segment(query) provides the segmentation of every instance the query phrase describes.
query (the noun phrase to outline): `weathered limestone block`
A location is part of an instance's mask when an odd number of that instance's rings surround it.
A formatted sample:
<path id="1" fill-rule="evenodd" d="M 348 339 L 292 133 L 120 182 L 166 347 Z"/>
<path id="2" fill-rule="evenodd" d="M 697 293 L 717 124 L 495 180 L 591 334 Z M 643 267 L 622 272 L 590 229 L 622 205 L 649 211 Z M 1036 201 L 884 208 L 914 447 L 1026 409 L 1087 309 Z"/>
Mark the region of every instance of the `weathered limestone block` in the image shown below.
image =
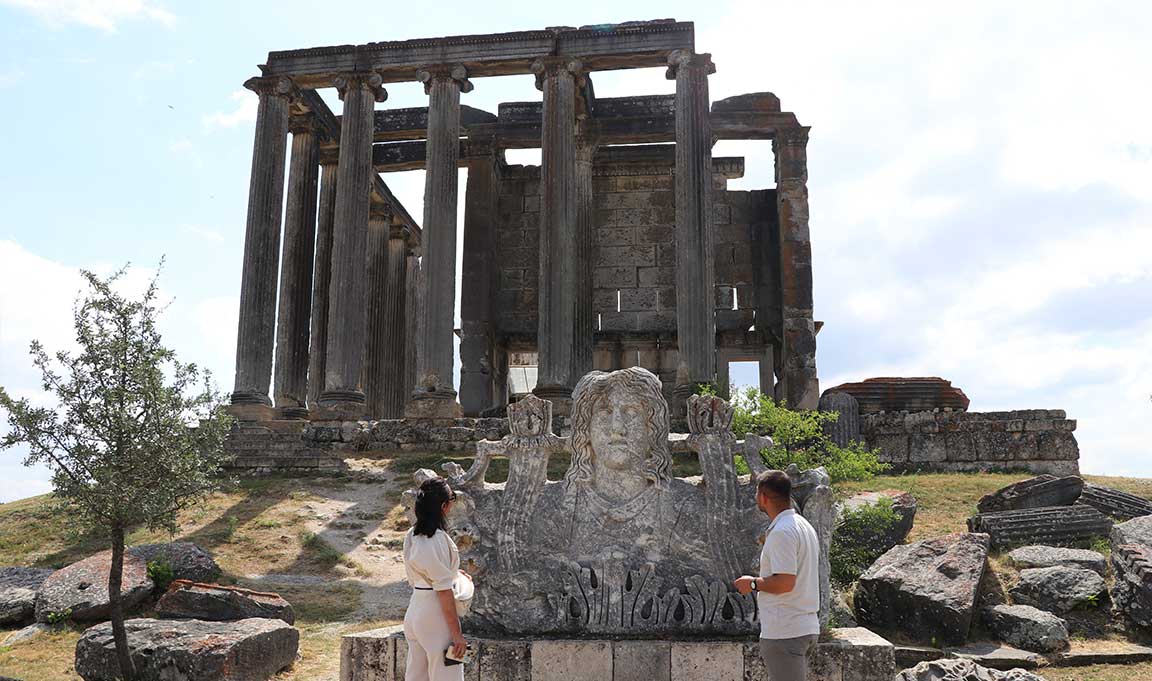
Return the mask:
<path id="1" fill-rule="evenodd" d="M 1092 570 L 1101 576 L 1105 576 L 1107 567 L 1107 559 L 1101 554 L 1095 551 L 1082 549 L 1033 545 L 1022 547 L 1012 550 L 1008 555 L 1013 564 L 1022 569 L 1031 568 L 1061 566 L 1082 568 Z"/>
<path id="2" fill-rule="evenodd" d="M 199 681 L 263 681 L 295 662 L 299 641 L 299 632 L 293 627 L 279 620 L 255 618 L 230 622 L 205 622 L 197 620 L 172 620 L 136 619 L 125 622 L 130 653 L 139 681 L 169 681 L 173 679 L 195 679 Z M 110 623 L 105 623 L 87 629 L 76 645 L 76 671 L 86 681 L 113 681 L 120 678 Z"/>
<path id="3" fill-rule="evenodd" d="M 1078 499 L 1079 503 L 1086 504 L 1115 519 L 1123 521 L 1152 514 L 1152 501 L 1126 492 L 1089 483 L 1085 483 L 1081 495 Z"/>
<path id="4" fill-rule="evenodd" d="M 1113 546 L 1128 544 L 1135 544 L 1152 547 L 1152 516 L 1141 516 L 1125 522 L 1115 524 L 1110 535 L 1111 542 Z"/>
<path id="5" fill-rule="evenodd" d="M 147 564 L 154 562 L 163 563 L 171 569 L 173 578 L 179 580 L 187 580 L 195 582 L 213 582 L 221 575 L 221 569 L 212 557 L 196 544 L 189 542 L 172 542 L 166 543 L 131 546 L 126 552 L 141 559 Z"/>
<path id="6" fill-rule="evenodd" d="M 30 620 L 34 613 L 36 592 L 47 578 L 52 574 L 54 570 L 23 567 L 0 567 L 0 625 L 20 624 Z"/>
<path id="7" fill-rule="evenodd" d="M 744 657 L 742 645 L 732 642 L 700 642 L 678 641 L 673 643 L 671 650 L 671 681 L 705 681 L 709 679 L 742 679 L 744 675 Z"/>
<path id="8" fill-rule="evenodd" d="M 828 474 L 822 466 L 801 472 L 793 463 L 786 471 L 793 484 L 793 505 L 798 511 L 813 527 L 817 534 L 820 547 L 819 566 L 818 570 L 820 583 L 820 603 L 819 616 L 822 629 L 827 627 L 831 613 L 831 579 L 830 550 L 838 514 Z"/>
<path id="9" fill-rule="evenodd" d="M 531 668 L 532 677 L 536 679 L 548 678 L 557 681 L 600 681 L 611 678 L 613 674 L 613 658 L 612 643 L 607 641 L 561 640 L 540 640 L 532 643 Z"/>
<path id="10" fill-rule="evenodd" d="M 42 583 L 36 595 L 35 616 L 37 621 L 47 622 L 52 615 L 58 616 L 68 613 L 70 619 L 79 622 L 91 622 L 105 620 L 109 614 L 108 576 L 111 564 L 111 551 L 105 551 L 73 564 L 55 572 Z M 143 560 L 126 552 L 123 562 L 121 597 L 124 611 L 128 613 L 147 599 L 153 588 L 153 584 L 147 573 L 147 567 Z"/>
<path id="11" fill-rule="evenodd" d="M 613 641 L 613 672 L 611 678 L 622 681 L 635 679 L 649 681 L 671 681 L 671 649 L 673 644 L 669 641 L 642 640 L 638 641 Z"/>
<path id="12" fill-rule="evenodd" d="M 1063 545 L 1107 536 L 1112 528 L 1112 521 L 1091 507 L 1075 505 L 984 513 L 968 518 L 969 531 L 989 533 L 994 548 L 1032 544 Z"/>
<path id="13" fill-rule="evenodd" d="M 1152 548 L 1139 544 L 1113 544 L 1110 558 L 1115 578 L 1110 591 L 1111 598 L 1117 612 L 1121 613 L 1133 624 L 1146 629 L 1152 629 Z"/>
<path id="14" fill-rule="evenodd" d="M 819 411 L 826 412 L 834 412 L 838 414 L 838 420 L 824 424 L 825 433 L 838 445 L 845 448 L 849 442 L 860 441 L 860 412 L 859 405 L 855 397 L 847 393 L 839 391 L 825 391 L 821 397 L 818 406 Z"/>
<path id="15" fill-rule="evenodd" d="M 984 619 L 989 629 L 1001 640 L 1011 645 L 1027 650 L 1045 653 L 1054 652 L 1068 648 L 1069 636 L 1067 626 L 1064 620 L 1051 613 L 1026 605 L 995 605 L 985 611 Z"/>
<path id="16" fill-rule="evenodd" d="M 847 510 L 857 510 L 866 506 L 874 506 L 885 500 L 891 504 L 891 509 L 898 515 L 898 521 L 888 529 L 882 541 L 890 547 L 903 543 L 913 527 L 917 506 L 916 498 L 908 492 L 897 490 L 885 490 L 876 492 L 864 492 L 853 495 L 842 502 L 842 507 Z M 867 538 L 858 538 L 863 541 L 871 541 Z"/>
<path id="17" fill-rule="evenodd" d="M 277 594 L 260 592 L 233 587 L 196 583 L 185 580 L 176 580 L 156 605 L 156 614 L 163 618 L 183 618 L 213 621 L 227 621 L 252 618 L 279 619 L 289 624 L 294 624 L 294 612 L 291 605 Z"/>
<path id="18" fill-rule="evenodd" d="M 895 677 L 895 681 L 1044 681 L 1043 677 L 1022 669 L 1014 669 L 1010 671 L 999 671 L 983 667 L 969 659 L 942 659 L 918 663 L 914 668 L 903 670 Z"/>
<path id="19" fill-rule="evenodd" d="M 1105 582 L 1101 576 L 1092 570 L 1062 566 L 1055 566 L 1044 568 L 1033 568 L 1022 570 L 1019 576 L 1019 582 L 1008 591 L 1016 603 L 1033 606 L 1057 614 L 1066 613 L 1080 606 L 1094 604 L 1096 600 L 1105 590 Z"/>
<path id="20" fill-rule="evenodd" d="M 981 513 L 1034 508 L 1071 505 L 1080 497 L 1084 482 L 1077 476 L 1067 476 L 1058 478 L 1051 475 L 1041 475 L 1014 483 L 981 498 L 977 507 Z"/>
<path id="21" fill-rule="evenodd" d="M 959 533 L 894 547 L 882 556 L 861 576 L 856 589 L 854 603 L 857 619 L 862 623 L 900 631 L 920 640 L 936 639 L 949 643 L 963 643 L 967 639 L 976 602 L 978 588 L 984 574 L 989 546 L 988 535 Z"/>

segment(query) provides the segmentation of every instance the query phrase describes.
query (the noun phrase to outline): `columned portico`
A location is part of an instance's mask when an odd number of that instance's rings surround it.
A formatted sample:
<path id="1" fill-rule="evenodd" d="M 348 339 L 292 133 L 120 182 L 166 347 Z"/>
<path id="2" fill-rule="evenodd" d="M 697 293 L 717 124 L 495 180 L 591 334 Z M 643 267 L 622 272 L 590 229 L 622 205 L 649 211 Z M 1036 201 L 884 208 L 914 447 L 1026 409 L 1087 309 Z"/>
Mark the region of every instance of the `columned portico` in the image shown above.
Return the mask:
<path id="1" fill-rule="evenodd" d="M 272 405 L 269 392 L 272 369 L 276 311 L 275 307 L 286 151 L 290 102 L 295 88 L 288 78 L 257 77 L 247 81 L 244 86 L 259 95 L 252 162 L 241 288 L 234 390 L 231 397 L 232 405 Z"/>
<path id="2" fill-rule="evenodd" d="M 540 192 L 538 328 L 538 380 L 533 394 L 553 401 L 558 414 L 564 414 L 577 378 L 573 374 L 573 337 L 576 329 L 577 241 L 578 224 L 577 195 L 576 95 L 579 80 L 582 76 L 582 62 L 570 58 L 549 57 L 536 60 L 532 67 L 539 88 L 543 93 L 543 110 L 541 134 L 541 169 Z"/>
<path id="3" fill-rule="evenodd" d="M 338 168 L 334 151 L 330 156 L 322 155 L 315 250 L 315 258 L 312 297 L 308 378 L 308 407 L 315 408 L 318 404 L 320 395 L 323 390 L 326 362 L 333 238 Z"/>
<path id="4" fill-rule="evenodd" d="M 416 341 L 422 345 L 417 357 L 416 385 L 404 412 L 413 417 L 454 418 L 462 415 L 453 383 L 453 370 L 456 243 L 460 122 L 460 93 L 472 90 L 465 68 L 459 65 L 438 65 L 421 69 L 417 74 L 429 97 L 427 120 L 425 193 L 424 198 L 424 256 L 422 266 L 422 299 L 423 329 Z"/>

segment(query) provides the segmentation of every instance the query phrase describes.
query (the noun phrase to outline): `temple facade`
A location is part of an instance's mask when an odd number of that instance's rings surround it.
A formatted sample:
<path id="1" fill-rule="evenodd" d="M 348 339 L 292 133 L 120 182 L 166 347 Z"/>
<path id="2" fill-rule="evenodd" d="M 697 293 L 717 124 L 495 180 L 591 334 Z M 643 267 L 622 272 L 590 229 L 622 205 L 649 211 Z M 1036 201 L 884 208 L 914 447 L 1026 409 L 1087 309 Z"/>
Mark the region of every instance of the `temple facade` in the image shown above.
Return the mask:
<path id="1" fill-rule="evenodd" d="M 658 21 L 316 48 L 272 53 L 248 86 L 259 97 L 244 253 L 233 411 L 242 421 L 440 419 L 496 414 L 528 388 L 564 414 L 577 381 L 589 371 L 642 366 L 658 376 L 675 413 L 701 383 L 726 387 L 729 361 L 759 361 L 761 387 L 794 407 L 815 408 L 819 397 L 806 180 L 807 129 L 768 91 L 710 100 L 708 78 L 715 70 L 709 54 L 696 52 L 692 22 Z M 728 181 L 743 176 L 744 158 L 712 157 L 713 143 L 726 139 L 772 140 L 776 186 L 749 191 L 727 189 Z M 662 67 L 675 85 L 675 95 L 596 98 L 592 82 L 597 71 Z M 492 75 L 533 77 L 541 99 L 501 104 L 495 113 L 461 105 L 461 97 Z M 418 224 L 387 187 L 387 172 L 425 169 L 424 215 Z M 422 81 L 428 107 L 382 109 L 388 83 Z M 510 165 L 506 149 L 540 148 L 540 166 Z M 315 91 L 336 87 L 344 109 L 336 116 Z M 464 197 L 456 195 L 460 168 L 468 172 Z M 462 243 L 458 243 L 457 207 L 464 201 Z M 462 249 L 462 281 L 456 282 L 457 249 Z M 460 371 L 457 384 L 453 369 L 458 335 Z M 454 318 L 457 289 L 461 295 L 459 329 Z M 515 370 L 535 381 L 516 381 Z"/>

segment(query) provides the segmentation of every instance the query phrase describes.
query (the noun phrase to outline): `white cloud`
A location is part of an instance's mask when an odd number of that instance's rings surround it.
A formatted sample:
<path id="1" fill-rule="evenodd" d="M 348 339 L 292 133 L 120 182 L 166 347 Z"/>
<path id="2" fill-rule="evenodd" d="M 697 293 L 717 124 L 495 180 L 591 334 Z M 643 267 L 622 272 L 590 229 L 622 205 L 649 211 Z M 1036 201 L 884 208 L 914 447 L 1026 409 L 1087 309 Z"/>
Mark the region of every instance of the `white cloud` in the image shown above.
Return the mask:
<path id="1" fill-rule="evenodd" d="M 230 99 L 236 103 L 234 110 L 227 112 L 217 112 L 204 116 L 203 123 L 208 129 L 231 128 L 256 122 L 258 99 L 254 93 L 244 89 L 231 92 Z"/>
<path id="2" fill-rule="evenodd" d="M 6 5 L 23 10 L 54 26 L 69 24 L 78 24 L 111 32 L 115 30 L 120 22 L 131 19 L 141 19 L 156 22 L 169 27 L 175 22 L 175 16 L 160 6 L 149 0 L 0 0 L 0 5 Z"/>

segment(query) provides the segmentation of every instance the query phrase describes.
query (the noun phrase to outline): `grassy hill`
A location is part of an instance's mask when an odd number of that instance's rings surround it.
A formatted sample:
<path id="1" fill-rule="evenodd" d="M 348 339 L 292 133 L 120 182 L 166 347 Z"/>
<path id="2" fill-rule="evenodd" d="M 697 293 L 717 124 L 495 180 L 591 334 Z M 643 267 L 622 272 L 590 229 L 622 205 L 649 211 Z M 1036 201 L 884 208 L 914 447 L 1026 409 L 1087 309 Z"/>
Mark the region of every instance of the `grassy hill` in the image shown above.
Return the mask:
<path id="1" fill-rule="evenodd" d="M 129 537 L 130 544 L 178 540 L 194 541 L 214 556 L 225 572 L 223 581 L 280 593 L 294 605 L 302 634 L 301 659 L 295 667 L 276 678 L 282 681 L 326 680 L 338 678 L 340 635 L 398 622 L 408 595 L 397 557 L 400 539 L 407 526 L 398 500 L 416 467 L 438 467 L 439 458 L 406 457 L 402 459 L 352 462 L 354 474 L 338 478 L 271 478 L 247 480 L 230 492 L 213 495 L 202 507 L 182 514 L 176 536 L 137 529 Z M 77 534 L 68 517 L 54 508 L 49 497 L 42 496 L 0 505 L 0 565 L 60 567 L 104 549 L 103 538 Z M 867 490 L 904 489 L 917 496 L 919 508 L 910 540 L 966 530 L 965 523 L 980 496 L 1029 475 L 1001 474 L 927 474 L 879 477 L 864 483 L 848 483 L 837 487 L 838 495 Z M 10 647 L 0 647 L 0 673 L 29 681 L 79 679 L 72 669 L 73 648 L 83 629 L 74 626 Z M 1112 681 L 1152 677 L 1152 664 L 1123 667 L 1100 666 L 1043 671 L 1049 681 Z M 1152 498 L 1152 480 L 1087 476 L 1092 481 Z M 678 457 L 676 474 L 695 474 L 693 461 Z M 555 461 L 549 477 L 557 480 L 566 468 L 566 461 Z M 505 476 L 507 467 L 495 462 L 490 479 Z"/>

